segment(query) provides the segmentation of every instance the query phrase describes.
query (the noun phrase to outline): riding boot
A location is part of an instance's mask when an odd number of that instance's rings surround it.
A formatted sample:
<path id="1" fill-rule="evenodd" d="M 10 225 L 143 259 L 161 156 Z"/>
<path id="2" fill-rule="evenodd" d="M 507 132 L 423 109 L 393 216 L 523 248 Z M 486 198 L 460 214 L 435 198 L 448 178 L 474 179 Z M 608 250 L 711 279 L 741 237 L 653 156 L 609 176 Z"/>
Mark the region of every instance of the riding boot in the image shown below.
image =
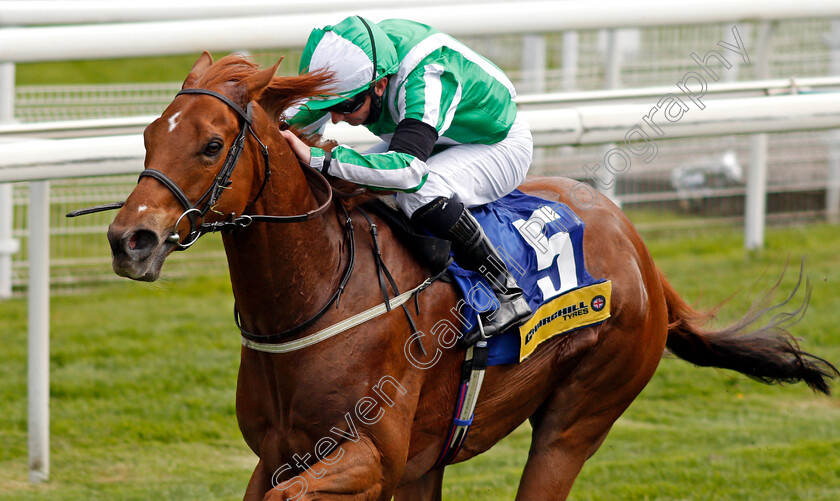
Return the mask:
<path id="1" fill-rule="evenodd" d="M 471 213 L 459 202 L 453 201 L 445 197 L 439 197 L 416 211 L 411 218 L 413 222 L 425 228 L 438 238 L 444 238 L 451 241 L 456 260 L 463 268 L 481 273 L 485 278 L 495 294 L 499 304 L 499 309 L 481 314 L 484 337 L 488 338 L 517 326 L 532 313 L 520 287 L 499 255 L 495 247 Z M 481 334 L 477 329 L 471 332 L 461 341 L 462 345 L 469 346 L 480 338 Z"/>

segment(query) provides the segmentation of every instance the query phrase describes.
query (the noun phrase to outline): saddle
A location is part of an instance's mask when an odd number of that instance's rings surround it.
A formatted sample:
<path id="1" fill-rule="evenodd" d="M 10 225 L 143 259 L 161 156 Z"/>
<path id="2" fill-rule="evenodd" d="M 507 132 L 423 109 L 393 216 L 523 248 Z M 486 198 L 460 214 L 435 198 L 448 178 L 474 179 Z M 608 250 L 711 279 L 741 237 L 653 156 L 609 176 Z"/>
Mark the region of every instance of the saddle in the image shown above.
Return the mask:
<path id="1" fill-rule="evenodd" d="M 363 204 L 364 208 L 384 219 L 395 234 L 411 251 L 418 261 L 428 266 L 434 275 L 445 270 L 450 263 L 451 243 L 447 240 L 434 237 L 412 224 L 410 220 L 396 205 L 392 204 L 390 198 L 376 198 Z M 442 278 L 447 279 L 446 274 Z"/>
<path id="2" fill-rule="evenodd" d="M 535 197 L 516 190 L 503 198 L 485 205 L 470 209 L 500 253 L 525 294 L 534 315 L 521 326 L 489 339 L 489 365 L 523 362 L 541 343 L 555 336 L 575 329 L 599 323 L 609 317 L 610 282 L 592 277 L 585 268 L 583 249 L 584 223 L 568 205 Z M 424 263 L 436 274 L 444 271 L 441 278 L 457 285 L 465 302 L 460 320 L 466 333 L 475 327 L 479 313 L 496 307 L 487 303 L 489 288 L 481 274 L 464 269 L 450 259 L 450 242 L 432 236 L 416 226 L 387 198 L 378 198 L 365 203 L 364 207 L 384 219 L 420 262 Z"/>

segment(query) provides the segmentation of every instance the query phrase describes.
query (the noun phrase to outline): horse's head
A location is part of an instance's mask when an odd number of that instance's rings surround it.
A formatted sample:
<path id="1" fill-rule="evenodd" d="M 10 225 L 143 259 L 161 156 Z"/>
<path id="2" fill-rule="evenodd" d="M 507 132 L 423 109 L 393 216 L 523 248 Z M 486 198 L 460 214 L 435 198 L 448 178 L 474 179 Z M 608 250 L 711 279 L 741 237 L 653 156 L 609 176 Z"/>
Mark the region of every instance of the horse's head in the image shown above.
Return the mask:
<path id="1" fill-rule="evenodd" d="M 240 214 L 262 191 L 268 178 L 268 145 L 274 150 L 283 149 L 288 158 L 292 158 L 276 127 L 276 116 L 294 101 L 323 92 L 324 79 L 319 81 L 311 76 L 291 77 L 273 77 L 278 65 L 263 70 L 240 56 L 228 56 L 215 63 L 206 51 L 194 65 L 177 96 L 160 117 L 150 124 L 144 133 L 146 153 L 144 170 L 137 185 L 109 228 L 108 237 L 112 251 L 114 271 L 119 275 L 138 280 L 153 281 L 157 279 L 165 259 L 172 251 L 188 247 L 201 235 L 200 225 L 221 221 L 232 214 Z M 270 98 L 261 108 L 255 101 L 261 98 Z"/>

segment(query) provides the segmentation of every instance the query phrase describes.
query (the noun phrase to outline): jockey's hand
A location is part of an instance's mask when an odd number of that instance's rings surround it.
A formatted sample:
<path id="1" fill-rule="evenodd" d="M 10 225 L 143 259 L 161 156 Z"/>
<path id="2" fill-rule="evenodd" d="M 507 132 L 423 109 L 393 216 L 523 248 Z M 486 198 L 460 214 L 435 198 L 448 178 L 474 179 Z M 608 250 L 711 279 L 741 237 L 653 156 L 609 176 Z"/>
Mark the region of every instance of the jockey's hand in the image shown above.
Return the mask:
<path id="1" fill-rule="evenodd" d="M 311 158 L 310 147 L 303 142 L 299 137 L 289 130 L 279 131 L 286 140 L 299 160 L 309 167 Z"/>

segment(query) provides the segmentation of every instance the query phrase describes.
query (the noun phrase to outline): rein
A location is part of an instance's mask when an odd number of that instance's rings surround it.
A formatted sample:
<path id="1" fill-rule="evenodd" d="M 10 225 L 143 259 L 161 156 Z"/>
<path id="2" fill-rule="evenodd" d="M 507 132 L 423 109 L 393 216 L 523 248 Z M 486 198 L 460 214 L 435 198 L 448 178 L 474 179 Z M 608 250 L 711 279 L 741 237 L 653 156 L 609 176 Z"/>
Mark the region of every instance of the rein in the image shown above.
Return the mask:
<path id="1" fill-rule="evenodd" d="M 192 88 L 180 90 L 176 96 L 188 94 L 209 95 L 222 101 L 238 114 L 242 121 L 241 129 L 229 149 L 224 163 L 213 182 L 194 205 L 178 185 L 163 172 L 153 169 L 146 169 L 140 174 L 138 181 L 145 177 L 154 178 L 170 191 L 186 210 L 176 220 L 174 233 L 166 239 L 178 246 L 178 250 L 187 250 L 205 233 L 249 227 L 253 222 L 278 223 L 295 223 L 308 221 L 324 214 L 333 202 L 333 189 L 328 180 L 316 169 L 302 168 L 308 181 L 316 183 L 313 195 L 318 191 L 325 193 L 325 199 L 315 208 L 305 213 L 293 215 L 240 215 L 230 214 L 226 222 L 204 223 L 203 218 L 209 210 L 216 212 L 215 205 L 224 190 L 229 189 L 231 184 L 230 178 L 241 156 L 246 138 L 250 134 L 260 145 L 265 167 L 263 183 L 254 200 L 261 196 L 270 176 L 269 150 L 252 129 L 252 102 L 244 110 L 229 98 L 217 92 L 205 89 Z M 234 319 L 244 338 L 257 342 L 269 342 L 287 338 L 300 332 L 322 317 L 332 305 L 337 303 L 352 273 L 355 260 L 355 244 L 352 221 L 345 207 L 341 205 L 345 218 L 345 239 L 349 240 L 349 257 L 348 264 L 339 286 L 328 302 L 314 316 L 297 326 L 277 334 L 263 335 L 249 333 L 242 328 L 237 308 L 234 305 Z M 116 202 L 95 207 L 87 208 L 68 213 L 67 218 L 121 208 L 125 202 Z M 184 244 L 176 229 L 184 216 L 190 219 L 190 231 Z"/>
<path id="2" fill-rule="evenodd" d="M 226 221 L 204 223 L 204 217 L 208 211 L 217 212 L 215 206 L 222 193 L 232 185 L 230 179 L 244 149 L 244 144 L 249 134 L 255 139 L 261 148 L 265 169 L 263 182 L 252 204 L 262 195 L 271 174 L 268 149 L 252 128 L 252 102 L 244 110 L 227 96 L 207 89 L 192 88 L 179 91 L 176 95 L 209 95 L 222 101 L 238 114 L 242 121 L 241 128 L 229 149 L 224 164 L 211 184 L 194 205 L 178 184 L 165 174 L 155 169 L 144 169 L 138 178 L 138 182 L 147 176 L 155 179 L 168 189 L 185 210 L 176 221 L 173 233 L 166 240 L 178 246 L 178 250 L 185 250 L 192 246 L 203 234 L 248 227 L 254 222 L 277 223 L 293 223 L 304 222 L 323 215 L 332 204 L 335 190 L 323 174 L 316 170 L 304 166 L 303 170 L 317 199 L 316 191 L 325 192 L 325 199 L 315 208 L 305 213 L 293 215 L 236 215 L 231 212 Z M 375 225 L 365 212 L 361 212 L 371 226 L 378 276 L 385 302 L 331 327 L 291 342 L 279 343 L 299 334 L 311 326 L 324 315 L 333 305 L 337 305 L 353 271 L 355 260 L 355 242 L 353 222 L 345 206 L 339 203 L 345 218 L 345 238 L 348 242 L 349 257 L 347 267 L 337 288 L 325 305 L 314 315 L 300 324 L 281 332 L 269 334 L 257 334 L 246 331 L 242 325 L 238 308 L 234 304 L 234 321 L 241 333 L 243 346 L 259 351 L 275 353 L 284 353 L 312 345 L 391 310 L 394 306 L 402 306 L 413 331 L 417 330 L 410 314 L 403 303 L 413 296 L 416 304 L 418 293 L 440 278 L 441 274 L 428 279 L 410 291 L 400 294 L 392 277 L 385 267 L 380 254 Z M 66 217 L 75 217 L 92 213 L 122 208 L 124 201 L 69 212 Z M 184 217 L 189 219 L 191 229 L 184 242 L 176 230 Z M 383 270 L 397 296 L 391 300 L 382 279 Z M 350 193 L 336 192 L 339 197 L 348 199 L 365 191 L 361 189 Z M 419 346 L 425 356 L 425 349 L 418 339 Z"/>
<path id="3" fill-rule="evenodd" d="M 349 246 L 349 260 L 343 277 L 339 285 L 327 303 L 314 315 L 299 325 L 278 333 L 268 334 L 257 334 L 246 331 L 242 326 L 238 309 L 234 303 L 234 321 L 240 332 L 243 339 L 260 344 L 267 344 L 276 343 L 282 340 L 295 336 L 313 324 L 324 315 L 333 304 L 337 305 L 341 295 L 344 290 L 353 270 L 355 261 L 355 242 L 353 224 L 351 217 L 344 206 L 340 205 L 344 213 L 345 218 L 345 238 L 348 242 Z"/>

